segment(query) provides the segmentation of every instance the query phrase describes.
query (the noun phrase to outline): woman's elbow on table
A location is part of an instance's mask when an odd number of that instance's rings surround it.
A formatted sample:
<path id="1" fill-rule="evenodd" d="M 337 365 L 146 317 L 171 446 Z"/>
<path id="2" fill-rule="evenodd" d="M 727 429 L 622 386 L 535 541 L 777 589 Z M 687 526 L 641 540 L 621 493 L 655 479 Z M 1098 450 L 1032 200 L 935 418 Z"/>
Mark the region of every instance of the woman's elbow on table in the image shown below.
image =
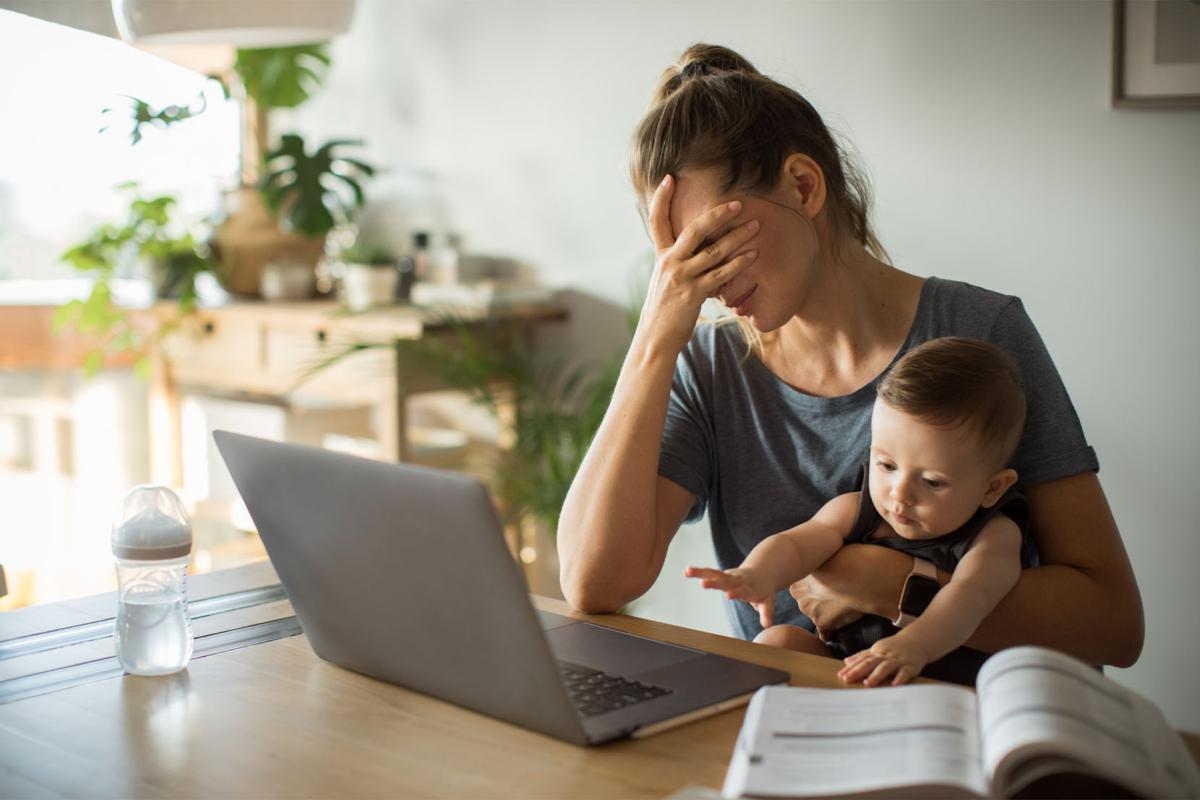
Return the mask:
<path id="1" fill-rule="evenodd" d="M 642 589 L 616 584 L 593 571 L 569 570 L 565 564 L 560 570 L 560 585 L 565 599 L 574 609 L 583 613 L 595 614 L 612 613 L 618 611 L 627 604 L 643 594 L 648 586 Z"/>
<path id="2" fill-rule="evenodd" d="M 643 587 L 639 580 L 636 585 L 631 585 L 628 570 L 616 565 L 605 563 L 604 559 L 589 558 L 584 554 L 563 546 L 563 539 L 560 529 L 559 540 L 559 579 L 564 598 L 575 610 L 585 613 L 614 613 L 646 591 L 653 579 Z"/>
<path id="3" fill-rule="evenodd" d="M 560 569 L 559 574 L 560 586 L 565 600 L 573 609 L 585 613 L 610 613 L 620 606 L 614 603 L 591 576 L 584 574 L 560 548 Z"/>

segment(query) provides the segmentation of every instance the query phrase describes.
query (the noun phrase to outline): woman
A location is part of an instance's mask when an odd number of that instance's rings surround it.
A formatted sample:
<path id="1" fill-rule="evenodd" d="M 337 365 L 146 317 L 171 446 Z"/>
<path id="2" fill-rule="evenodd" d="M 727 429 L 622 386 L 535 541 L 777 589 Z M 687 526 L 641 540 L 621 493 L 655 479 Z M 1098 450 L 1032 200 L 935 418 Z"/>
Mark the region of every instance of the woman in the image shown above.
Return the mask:
<path id="1" fill-rule="evenodd" d="M 901 354 L 931 337 L 958 336 L 988 339 L 1010 354 L 1021 370 L 1029 402 L 1028 422 L 1013 462 L 1033 509 L 1032 525 L 1042 566 L 1024 570 L 1018 583 L 967 643 L 988 653 L 1017 643 L 1051 646 L 1095 664 L 1131 665 L 1144 640 L 1141 600 L 1130 564 L 1096 474 L 1098 465 L 1054 365 L 1019 300 L 962 283 L 910 275 L 889 265 L 868 223 L 866 185 L 849 166 L 816 111 L 799 94 L 763 76 L 748 61 L 726 48 L 696 44 L 664 75 L 634 141 L 630 170 L 658 256 L 642 315 L 608 411 L 564 504 L 558 534 L 563 592 L 574 607 L 591 612 L 614 611 L 648 590 L 660 572 L 670 540 L 682 522 L 709 512 L 719 566 L 734 567 L 759 540 L 803 521 L 831 497 L 850 491 L 867 453 L 875 381 Z M 850 545 L 776 602 L 776 620 L 828 632 L 868 613 L 895 618 L 903 581 L 913 567 L 912 557 L 873 545 Z M 705 298 L 717 297 L 735 313 L 737 325 L 695 325 Z M 756 613 L 744 604 L 726 603 L 735 630 L 746 639 L 760 632 Z"/>

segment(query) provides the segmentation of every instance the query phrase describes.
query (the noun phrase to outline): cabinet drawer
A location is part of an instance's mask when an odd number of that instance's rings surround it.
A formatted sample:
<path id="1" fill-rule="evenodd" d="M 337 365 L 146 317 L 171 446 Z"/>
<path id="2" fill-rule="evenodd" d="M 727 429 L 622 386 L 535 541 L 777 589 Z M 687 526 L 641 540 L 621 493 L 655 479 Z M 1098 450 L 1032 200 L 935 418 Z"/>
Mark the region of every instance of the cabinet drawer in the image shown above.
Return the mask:
<path id="1" fill-rule="evenodd" d="M 394 351 L 386 346 L 347 355 L 348 348 L 364 339 L 348 336 L 335 325 L 302 325 L 277 322 L 267 327 L 264 342 L 265 369 L 284 387 L 281 391 L 285 393 L 297 392 L 307 396 L 339 401 L 372 403 L 387 395 L 394 382 Z"/>
<path id="2" fill-rule="evenodd" d="M 172 378 L 181 386 L 195 385 L 236 392 L 259 391 L 256 387 L 261 381 L 265 365 L 262 350 L 263 329 L 251 318 L 213 315 L 202 311 L 183 320 L 179 329 L 165 339 L 163 346 L 170 363 Z"/>

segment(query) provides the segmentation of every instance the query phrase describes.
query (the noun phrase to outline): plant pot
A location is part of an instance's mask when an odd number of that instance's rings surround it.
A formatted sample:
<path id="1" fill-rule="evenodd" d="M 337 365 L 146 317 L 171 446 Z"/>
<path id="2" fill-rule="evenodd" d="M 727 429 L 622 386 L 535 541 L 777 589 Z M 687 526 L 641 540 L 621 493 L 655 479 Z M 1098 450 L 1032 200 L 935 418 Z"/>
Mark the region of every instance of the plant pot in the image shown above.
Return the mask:
<path id="1" fill-rule="evenodd" d="M 344 265 L 342 281 L 344 302 L 350 310 L 361 311 L 373 306 L 390 305 L 395 302 L 396 290 L 399 275 L 394 265 L 374 265 L 349 263 Z"/>
<path id="2" fill-rule="evenodd" d="M 219 282 L 230 293 L 241 296 L 256 297 L 261 295 L 261 280 L 264 267 L 270 262 L 300 264 L 314 271 L 317 263 L 324 253 L 324 237 L 310 239 L 280 230 L 276 219 L 268 211 L 257 188 L 243 186 L 224 195 L 225 219 L 216 230 L 210 243 L 220 265 L 217 274 Z"/>
<path id="3" fill-rule="evenodd" d="M 312 265 L 300 262 L 271 260 L 262 269 L 259 283 L 260 293 L 263 299 L 269 301 L 290 301 L 303 300 L 313 296 L 316 276 Z"/>

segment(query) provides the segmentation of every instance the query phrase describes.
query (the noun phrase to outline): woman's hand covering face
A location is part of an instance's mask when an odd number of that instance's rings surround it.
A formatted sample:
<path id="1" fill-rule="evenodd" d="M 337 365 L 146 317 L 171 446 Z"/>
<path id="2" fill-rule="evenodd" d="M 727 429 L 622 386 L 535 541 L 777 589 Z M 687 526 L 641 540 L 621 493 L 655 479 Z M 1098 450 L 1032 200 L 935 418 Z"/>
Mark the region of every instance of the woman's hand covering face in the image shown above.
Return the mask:
<path id="1" fill-rule="evenodd" d="M 668 175 L 655 190 L 649 202 L 648 215 L 650 234 L 656 250 L 656 263 L 643 308 L 641 324 L 651 336 L 678 353 L 690 338 L 705 299 L 716 295 L 722 286 L 750 265 L 758 254 L 755 250 L 739 251 L 759 230 L 758 220 L 737 221 L 743 207 L 740 201 L 725 202 L 709 208 L 692 219 L 676 239 L 670 220 L 671 205 L 676 185 L 675 177 Z"/>

